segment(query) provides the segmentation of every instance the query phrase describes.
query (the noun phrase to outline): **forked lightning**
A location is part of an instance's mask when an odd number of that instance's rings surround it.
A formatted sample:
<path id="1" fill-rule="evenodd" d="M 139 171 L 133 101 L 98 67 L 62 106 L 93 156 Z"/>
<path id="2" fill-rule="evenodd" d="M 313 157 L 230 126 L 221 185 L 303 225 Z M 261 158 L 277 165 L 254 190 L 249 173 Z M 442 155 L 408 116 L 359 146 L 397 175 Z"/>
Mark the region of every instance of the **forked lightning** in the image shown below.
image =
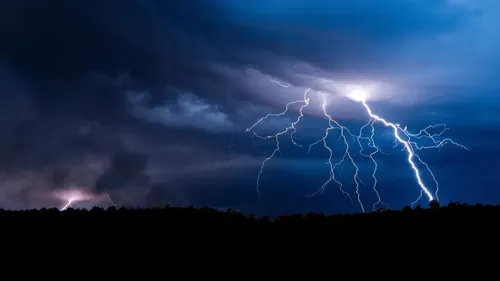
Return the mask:
<path id="1" fill-rule="evenodd" d="M 417 133 L 410 133 L 406 127 L 402 128 L 399 124 L 390 122 L 373 113 L 367 102 L 365 92 L 357 90 L 349 93 L 348 97 L 362 105 L 366 111 L 369 118 L 368 122 L 360 129 L 359 133 L 355 134 L 335 120 L 327 110 L 328 103 L 326 97 L 322 96 L 322 112 L 328 121 L 328 125 L 322 138 L 310 144 L 306 153 L 307 155 L 314 146 L 321 143 L 328 152 L 329 177 L 313 195 L 323 192 L 332 181 L 338 184 L 342 193 L 352 200 L 351 195 L 343 188 L 343 184 L 336 177 L 335 169 L 347 162 L 354 168 L 353 181 L 355 185 L 355 198 L 360 207 L 362 212 L 365 212 L 365 207 L 361 199 L 360 188 L 361 179 L 359 174 L 360 170 L 351 154 L 352 144 L 356 144 L 359 148 L 358 154 L 369 159 L 374 165 L 372 173 L 373 183 L 372 188 L 378 200 L 372 206 L 375 211 L 379 204 L 387 205 L 382 200 L 377 188 L 378 181 L 376 175 L 378 168 L 378 164 L 375 158 L 376 153 L 384 153 L 375 142 L 375 123 L 379 123 L 392 129 L 395 145 L 401 144 L 407 155 L 407 161 L 421 190 L 420 195 L 412 204 L 417 203 L 425 193 L 429 201 L 438 200 L 439 184 L 434 174 L 429 167 L 418 155 L 416 151 L 435 148 L 440 149 L 447 144 L 452 144 L 468 151 L 468 148 L 448 138 L 439 139 L 448 129 L 445 124 L 431 125 L 421 130 Z M 293 101 L 287 104 L 284 111 L 280 113 L 271 113 L 261 118 L 245 131 L 253 131 L 253 136 L 263 140 L 274 139 L 276 144 L 275 148 L 269 156 L 262 161 L 258 175 L 256 189 L 261 200 L 260 179 L 266 164 L 280 151 L 280 138 L 290 132 L 290 140 L 296 147 L 303 147 L 292 138 L 297 130 L 296 126 L 304 116 L 303 109 L 310 105 L 309 90 L 307 88 L 301 100 Z M 298 116 L 290 125 L 283 130 L 275 134 L 264 136 L 258 134 L 252 130 L 266 119 L 273 117 L 282 117 L 290 111 L 290 106 L 301 103 Z M 333 151 L 327 142 L 332 130 L 339 130 L 340 138 L 344 144 L 345 151 L 339 161 L 332 163 Z M 435 191 L 433 195 L 423 180 L 418 165 L 423 166 L 434 182 Z M 417 142 L 424 139 L 430 141 L 431 145 L 421 145 Z M 275 80 L 270 81 L 288 89 L 289 84 L 284 84 Z M 437 133 L 430 133 L 430 129 L 442 129 Z M 371 152 L 366 154 L 363 152 L 366 148 L 371 148 Z M 369 134 L 363 134 L 368 128 Z M 366 147 L 361 143 L 368 142 Z"/>

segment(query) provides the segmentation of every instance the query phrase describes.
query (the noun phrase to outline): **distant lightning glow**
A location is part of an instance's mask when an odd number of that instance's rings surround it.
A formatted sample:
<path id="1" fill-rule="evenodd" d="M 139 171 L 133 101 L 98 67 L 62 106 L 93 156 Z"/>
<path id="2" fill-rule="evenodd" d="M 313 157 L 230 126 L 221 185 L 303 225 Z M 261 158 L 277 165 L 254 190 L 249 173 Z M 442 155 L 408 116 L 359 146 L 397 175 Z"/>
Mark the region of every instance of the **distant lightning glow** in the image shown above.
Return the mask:
<path id="1" fill-rule="evenodd" d="M 360 90 L 354 90 L 349 93 L 348 97 L 362 105 L 369 116 L 368 122 L 360 129 L 359 134 L 355 134 L 335 120 L 327 111 L 327 99 L 323 94 L 322 98 L 323 102 L 321 106 L 323 115 L 327 118 L 328 124 L 323 137 L 308 146 L 307 155 L 315 145 L 321 143 L 328 152 L 329 177 L 313 195 L 323 192 L 332 181 L 338 184 L 341 192 L 352 201 L 351 195 L 343 188 L 343 184 L 336 178 L 335 171 L 339 166 L 343 167 L 344 162 L 348 162 L 354 169 L 355 198 L 362 212 L 366 211 L 361 199 L 360 186 L 361 181 L 358 166 L 351 153 L 352 147 L 349 140 L 356 142 L 360 149 L 358 154 L 371 160 L 374 166 L 371 176 L 373 180 L 372 189 L 378 200 L 373 204 L 373 210 L 376 210 L 378 204 L 388 205 L 383 202 L 377 189 L 378 181 L 376 175 L 379 166 L 374 156 L 379 152 L 383 153 L 379 146 L 375 143 L 375 123 L 380 123 L 392 129 L 395 143 L 394 147 L 401 144 L 406 152 L 409 165 L 421 190 L 420 195 L 412 204 L 418 202 L 425 193 L 429 201 L 438 200 L 439 184 L 434 174 L 428 166 L 415 151 L 436 148 L 440 150 L 445 144 L 452 144 L 468 151 L 466 147 L 448 138 L 437 140 L 437 138 L 442 136 L 447 129 L 445 124 L 431 125 L 421 130 L 417 133 L 410 133 L 406 127 L 402 128 L 399 124 L 392 123 L 373 113 L 367 102 L 367 93 Z M 296 126 L 304 116 L 303 111 L 305 107 L 309 106 L 310 100 L 309 95 L 310 89 L 306 89 L 302 99 L 290 102 L 286 106 L 283 112 L 275 114 L 271 113 L 261 118 L 245 131 L 250 132 L 258 125 L 265 120 L 272 117 L 281 117 L 288 113 L 291 105 L 300 104 L 298 118 L 283 130 L 275 134 L 262 136 L 253 131 L 253 136 L 263 140 L 274 139 L 276 144 L 275 148 L 271 154 L 262 161 L 257 178 L 257 191 L 260 199 L 260 179 L 265 166 L 280 150 L 280 138 L 290 132 L 290 140 L 296 147 L 303 147 L 292 138 L 297 131 Z M 340 134 L 339 139 L 343 140 L 345 151 L 339 161 L 332 163 L 333 151 L 327 140 L 333 130 L 338 130 Z M 417 163 L 423 166 L 434 182 L 435 188 L 435 194 L 431 193 L 423 180 Z M 423 139 L 430 140 L 432 145 L 420 145 L 416 142 Z M 362 151 L 366 148 L 362 142 L 367 142 L 372 151 L 366 154 Z M 288 85 L 272 80 L 270 81 L 288 89 Z M 438 133 L 430 134 L 430 129 L 443 129 Z M 370 128 L 368 137 L 362 133 Z"/>
<path id="2" fill-rule="evenodd" d="M 101 201 L 105 199 L 107 200 L 114 206 L 115 204 L 107 194 L 98 194 L 83 188 L 75 187 L 70 187 L 72 188 L 62 190 L 54 191 L 52 196 L 59 200 L 66 202 L 64 206 L 59 210 L 63 211 L 69 208 L 74 204 L 80 202 L 94 202 Z"/>

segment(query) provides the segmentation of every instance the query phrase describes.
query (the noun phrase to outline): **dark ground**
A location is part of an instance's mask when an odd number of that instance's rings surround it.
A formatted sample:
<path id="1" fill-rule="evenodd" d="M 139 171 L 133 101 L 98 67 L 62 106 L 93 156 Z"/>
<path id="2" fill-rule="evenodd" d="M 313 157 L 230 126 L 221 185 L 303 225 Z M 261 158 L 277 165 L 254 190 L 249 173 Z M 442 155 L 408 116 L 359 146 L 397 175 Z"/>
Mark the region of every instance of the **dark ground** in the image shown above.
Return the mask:
<path id="1" fill-rule="evenodd" d="M 499 252 L 500 238 L 500 206 L 470 206 L 453 203 L 447 207 L 421 208 L 365 214 L 328 216 L 320 214 L 310 214 L 281 217 L 273 221 L 268 218 L 252 218 L 235 211 L 221 212 L 211 209 L 179 208 L 138 209 L 134 210 L 120 209 L 67 210 L 62 213 L 55 209 L 35 211 L 0 211 L 0 223 L 2 239 L 3 272 L 11 271 L 23 274 L 40 273 L 58 274 L 63 278 L 90 276 L 94 279 L 109 278 L 143 280 L 164 277 L 186 278 L 191 275 L 206 277 L 219 273 L 232 274 L 232 278 L 257 277 L 261 279 L 271 274 L 287 279 L 305 279 L 294 275 L 310 277 L 320 273 L 343 280 L 366 276 L 378 279 L 392 275 L 407 279 L 417 275 L 428 278 L 442 272 L 449 277 L 455 275 L 463 279 L 463 274 L 489 274 L 496 279 L 500 274 Z"/>

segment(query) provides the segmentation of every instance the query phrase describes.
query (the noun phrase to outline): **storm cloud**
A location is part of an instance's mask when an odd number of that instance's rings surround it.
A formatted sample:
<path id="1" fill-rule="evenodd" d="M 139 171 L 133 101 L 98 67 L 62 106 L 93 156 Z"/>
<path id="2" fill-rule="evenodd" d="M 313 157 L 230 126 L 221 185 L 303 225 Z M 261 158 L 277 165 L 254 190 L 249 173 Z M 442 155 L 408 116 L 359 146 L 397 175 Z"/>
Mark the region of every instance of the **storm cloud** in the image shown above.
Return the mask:
<path id="1" fill-rule="evenodd" d="M 184 1 L 137 0 L 109 1 L 87 0 L 63 1 L 9 0 L 0 2 L 0 122 L 1 180 L 0 207 L 22 208 L 53 203 L 40 198 L 54 188 L 74 184 L 112 194 L 127 205 L 167 202 L 181 204 L 194 203 L 225 206 L 256 204 L 252 193 L 259 164 L 273 146 L 255 145 L 245 129 L 268 112 L 280 112 L 285 104 L 302 95 L 305 88 L 339 97 L 337 114 L 346 119 L 357 117 L 357 113 L 343 103 L 338 84 L 379 84 L 377 109 L 390 109 L 389 117 L 422 127 L 427 122 L 444 121 L 469 128 L 472 118 L 492 120 L 497 107 L 492 105 L 487 117 L 476 115 L 464 119 L 462 111 L 484 109 L 484 99 L 495 102 L 500 58 L 497 53 L 499 28 L 494 29 L 499 6 L 493 1 L 405 0 L 299 1 L 295 0 L 231 1 L 188 0 Z M 261 132 L 275 131 L 289 124 L 290 117 L 262 124 Z M 271 78 L 291 85 L 286 89 L 272 83 Z M 296 164 L 283 159 L 288 174 Z M 12 182 L 24 176 L 22 188 Z M 313 120 L 312 129 L 325 120 Z M 210 201 L 197 200 L 211 193 Z M 308 114 L 317 119 L 317 108 Z M 249 195 L 244 200 L 234 193 Z M 313 139 L 312 133 L 305 140 Z"/>

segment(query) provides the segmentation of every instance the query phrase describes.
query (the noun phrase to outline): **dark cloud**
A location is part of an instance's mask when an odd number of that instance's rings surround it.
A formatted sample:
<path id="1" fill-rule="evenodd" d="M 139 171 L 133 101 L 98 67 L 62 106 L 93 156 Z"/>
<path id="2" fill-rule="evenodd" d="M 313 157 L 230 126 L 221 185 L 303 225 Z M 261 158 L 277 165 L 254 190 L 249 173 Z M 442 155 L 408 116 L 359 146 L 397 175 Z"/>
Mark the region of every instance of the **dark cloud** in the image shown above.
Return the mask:
<path id="1" fill-rule="evenodd" d="M 210 103 L 191 93 L 180 93 L 175 104 L 169 104 L 148 106 L 151 99 L 150 93 L 140 93 L 138 94 L 130 94 L 130 113 L 136 117 L 150 122 L 163 124 L 169 127 L 179 128 L 188 127 L 216 132 L 232 130 L 234 126 L 233 122 L 229 118 L 228 114 L 221 111 L 218 105 Z"/>
<path id="2" fill-rule="evenodd" d="M 139 190 L 139 194 L 146 194 L 150 192 L 151 184 L 150 176 L 146 174 L 147 164 L 147 156 L 142 154 L 125 151 L 120 151 L 111 157 L 109 168 L 105 172 L 100 175 L 95 184 L 95 189 L 99 192 L 109 194 L 118 205 L 128 204 L 127 205 L 133 204 L 129 199 L 130 194 L 123 194 L 122 190 L 134 189 L 134 193 Z M 136 204 L 143 198 L 137 198 Z"/>
<path id="3" fill-rule="evenodd" d="M 4 1 L 0 8 L 6 16 L 2 18 L 0 35 L 4 43 L 0 48 L 2 56 L 11 66 L 23 74 L 33 87 L 35 100 L 52 111 L 68 107 L 80 109 L 82 115 L 95 115 L 104 108 L 108 116 L 115 116 L 123 109 L 125 96 L 122 89 L 116 85 L 104 85 L 91 77 L 93 72 L 113 77 L 127 74 L 136 86 L 161 95 L 160 102 L 165 99 L 163 91 L 168 85 L 192 91 L 199 95 L 222 95 L 216 89 L 222 78 L 209 71 L 210 63 L 219 63 L 241 67 L 253 65 L 268 72 L 278 71 L 276 60 L 280 57 L 297 59 L 329 68 L 348 68 L 357 62 L 365 68 L 369 57 L 373 62 L 375 46 L 419 35 L 423 36 L 453 31 L 464 22 L 464 11 L 447 5 L 445 1 L 408 1 L 386 0 L 375 3 L 364 1 L 314 1 L 310 3 L 278 1 L 260 2 L 250 5 L 242 1 L 210 1 L 196 0 L 177 2 L 151 0 L 147 1 L 127 0 L 117 3 L 97 1 L 76 1 L 70 5 L 63 1 L 53 1 L 50 6 L 33 0 Z M 232 85 L 230 81 L 225 81 L 225 87 Z"/>
<path id="4" fill-rule="evenodd" d="M 110 191 L 118 189 L 128 184 L 134 185 L 135 184 L 142 186 L 148 184 L 149 180 L 145 172 L 147 165 L 147 158 L 143 155 L 136 153 L 124 152 L 120 152 L 112 156 L 110 166 L 99 178 L 96 183 L 96 187 L 97 191 Z"/>

